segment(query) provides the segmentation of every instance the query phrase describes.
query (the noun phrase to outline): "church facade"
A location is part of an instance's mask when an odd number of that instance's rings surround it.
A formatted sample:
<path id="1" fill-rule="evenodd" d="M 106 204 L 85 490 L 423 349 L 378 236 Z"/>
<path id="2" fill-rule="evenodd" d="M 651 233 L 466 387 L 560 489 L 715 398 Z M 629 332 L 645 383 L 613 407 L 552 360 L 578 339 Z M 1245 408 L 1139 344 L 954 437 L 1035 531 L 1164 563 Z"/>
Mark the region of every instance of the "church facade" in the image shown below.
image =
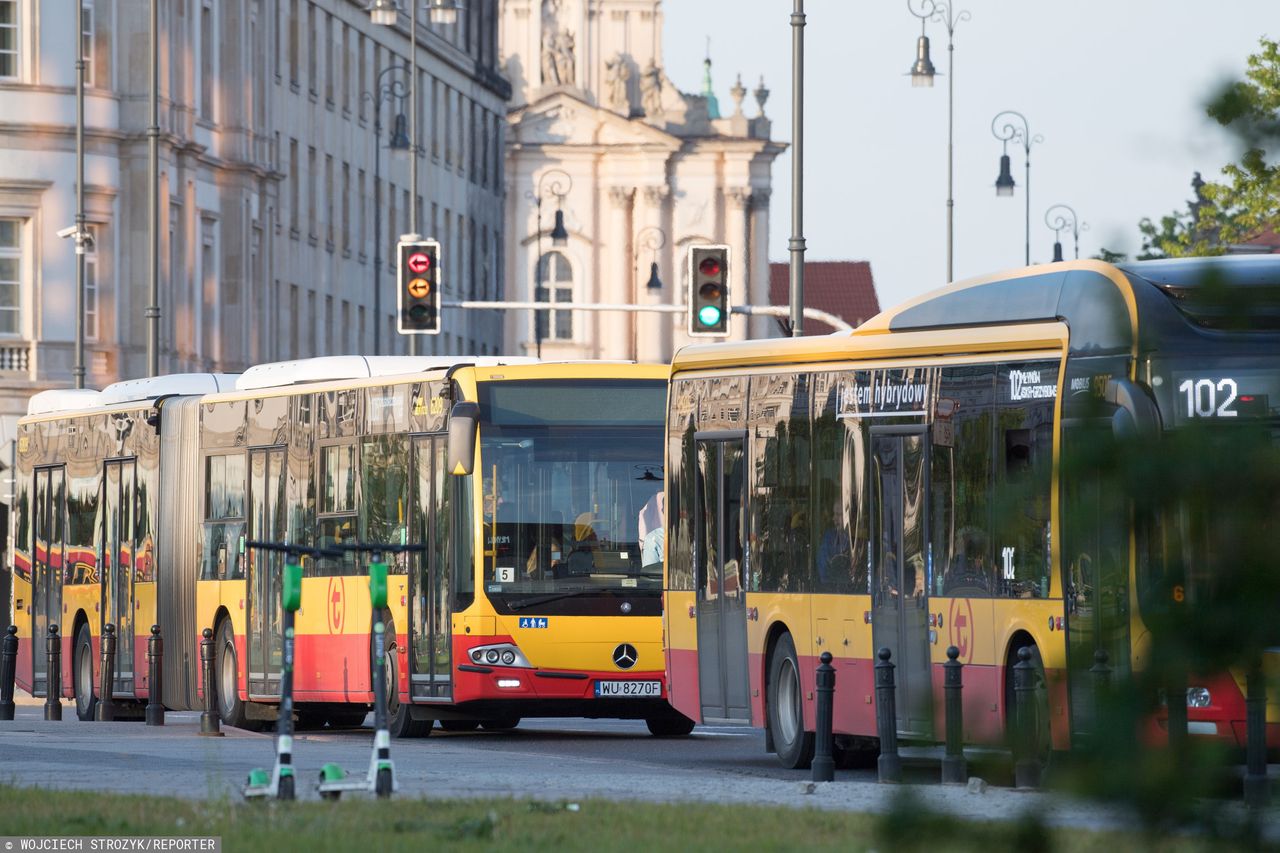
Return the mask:
<path id="1" fill-rule="evenodd" d="M 738 79 L 724 117 L 710 84 L 710 59 L 705 64 L 704 92 L 695 95 L 678 91 L 663 69 L 661 0 L 501 0 L 499 18 L 500 65 L 513 86 L 506 137 L 505 281 L 509 300 L 551 303 L 552 311 L 508 311 L 503 352 L 552 358 L 593 358 L 665 361 L 688 340 L 686 313 L 554 310 L 580 303 L 651 305 L 686 303 L 689 246 L 720 242 L 729 246 L 732 304 L 769 304 L 768 237 L 772 162 L 785 147 L 770 139 L 770 123 L 763 111 L 769 94 L 762 80 L 748 108 L 746 87 Z M 732 316 L 730 340 L 780 334 L 773 318 Z"/>

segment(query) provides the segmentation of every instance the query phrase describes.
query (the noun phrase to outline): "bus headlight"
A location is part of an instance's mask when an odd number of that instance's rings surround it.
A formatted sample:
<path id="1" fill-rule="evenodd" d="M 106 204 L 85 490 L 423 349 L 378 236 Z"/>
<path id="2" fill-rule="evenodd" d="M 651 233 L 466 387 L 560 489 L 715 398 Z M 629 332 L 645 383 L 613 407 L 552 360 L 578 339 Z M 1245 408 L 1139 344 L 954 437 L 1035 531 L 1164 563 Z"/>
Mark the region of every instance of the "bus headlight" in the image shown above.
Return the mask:
<path id="1" fill-rule="evenodd" d="M 1211 694 L 1208 688 L 1202 687 L 1188 687 L 1186 695 L 1187 708 L 1209 708 L 1212 702 Z"/>
<path id="2" fill-rule="evenodd" d="M 473 648 L 469 654 L 471 660 L 477 664 L 498 665 L 513 667 L 532 668 L 532 665 L 516 645 L 508 643 Z"/>

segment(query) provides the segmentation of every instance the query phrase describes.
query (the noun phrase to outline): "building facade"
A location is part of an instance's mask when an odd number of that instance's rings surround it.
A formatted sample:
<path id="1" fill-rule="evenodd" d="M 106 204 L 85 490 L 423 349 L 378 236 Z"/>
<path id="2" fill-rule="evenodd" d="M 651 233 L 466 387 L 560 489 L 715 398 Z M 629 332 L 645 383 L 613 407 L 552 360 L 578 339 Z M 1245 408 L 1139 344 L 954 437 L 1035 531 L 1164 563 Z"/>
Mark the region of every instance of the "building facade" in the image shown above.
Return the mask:
<path id="1" fill-rule="evenodd" d="M 686 302 L 688 246 L 699 243 L 725 243 L 731 248 L 731 302 L 768 305 L 769 270 L 767 253 L 772 162 L 785 147 L 771 140 L 764 106 L 769 93 L 761 80 L 749 118 L 743 104 L 748 92 L 739 79 L 731 90 L 731 114 L 723 118 L 710 84 L 710 59 L 702 94 L 679 92 L 663 69 L 661 0 L 500 0 L 502 69 L 514 86 L 506 145 L 506 278 L 511 299 L 556 303 L 679 304 Z M 664 361 L 688 339 L 686 314 L 562 311 L 512 311 L 506 326 L 506 353 Z M 773 319 L 733 316 L 731 339 L 778 335 Z"/>
<path id="2" fill-rule="evenodd" d="M 169 0 L 160 4 L 160 371 L 237 371 L 256 362 L 314 355 L 408 351 L 396 328 L 395 243 L 416 204 L 420 233 L 441 241 L 444 299 L 491 299 L 503 297 L 503 135 L 510 88 L 497 63 L 497 0 L 468 0 L 457 24 L 435 25 L 419 14 L 417 153 L 420 173 L 418 198 L 409 198 L 409 154 L 387 150 L 397 115 L 408 115 L 409 20 L 403 12 L 396 27 L 373 26 L 362 2 L 348 0 Z M 86 211 L 93 242 L 86 275 L 86 363 L 90 388 L 146 374 L 150 262 L 148 176 L 150 0 L 85 0 L 79 23 L 46 0 L 0 0 L 0 443 L 8 439 L 32 392 L 73 383 L 76 275 L 73 244 L 56 233 L 75 222 L 75 51 L 81 45 L 86 55 Z M 497 353 L 504 323 L 499 313 L 445 311 L 443 335 L 422 337 L 422 353 Z"/>

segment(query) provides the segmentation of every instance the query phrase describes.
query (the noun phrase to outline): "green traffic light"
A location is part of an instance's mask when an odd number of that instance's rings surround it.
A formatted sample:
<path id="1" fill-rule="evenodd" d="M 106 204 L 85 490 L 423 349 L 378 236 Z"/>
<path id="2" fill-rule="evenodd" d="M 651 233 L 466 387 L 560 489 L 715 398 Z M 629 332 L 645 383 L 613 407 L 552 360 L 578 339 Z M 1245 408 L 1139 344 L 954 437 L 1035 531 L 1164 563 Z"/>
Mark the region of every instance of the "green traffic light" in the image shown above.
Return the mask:
<path id="1" fill-rule="evenodd" d="M 717 325 L 720 321 L 721 317 L 721 311 L 717 306 L 709 305 L 699 309 L 698 316 L 699 322 L 703 325 L 708 327 Z"/>

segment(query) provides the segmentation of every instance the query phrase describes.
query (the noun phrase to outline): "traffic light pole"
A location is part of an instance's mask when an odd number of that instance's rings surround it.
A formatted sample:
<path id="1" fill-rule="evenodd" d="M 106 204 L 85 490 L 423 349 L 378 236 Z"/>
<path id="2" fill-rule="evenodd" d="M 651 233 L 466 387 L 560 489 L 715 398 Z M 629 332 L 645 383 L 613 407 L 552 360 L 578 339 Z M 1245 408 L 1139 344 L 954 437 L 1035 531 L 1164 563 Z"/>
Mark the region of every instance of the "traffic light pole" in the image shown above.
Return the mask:
<path id="1" fill-rule="evenodd" d="M 445 301 L 440 304 L 445 308 L 471 310 L 598 311 L 619 311 L 633 313 L 649 312 L 670 314 L 688 312 L 688 306 L 668 304 L 639 305 L 627 303 L 585 303 L 575 302 L 571 304 L 521 301 Z M 734 314 L 785 317 L 790 316 L 791 309 L 787 306 L 731 305 L 730 312 Z M 819 309 L 806 306 L 802 309 L 805 318 L 825 323 L 840 331 L 852 330 L 852 326 L 840 317 Z"/>

